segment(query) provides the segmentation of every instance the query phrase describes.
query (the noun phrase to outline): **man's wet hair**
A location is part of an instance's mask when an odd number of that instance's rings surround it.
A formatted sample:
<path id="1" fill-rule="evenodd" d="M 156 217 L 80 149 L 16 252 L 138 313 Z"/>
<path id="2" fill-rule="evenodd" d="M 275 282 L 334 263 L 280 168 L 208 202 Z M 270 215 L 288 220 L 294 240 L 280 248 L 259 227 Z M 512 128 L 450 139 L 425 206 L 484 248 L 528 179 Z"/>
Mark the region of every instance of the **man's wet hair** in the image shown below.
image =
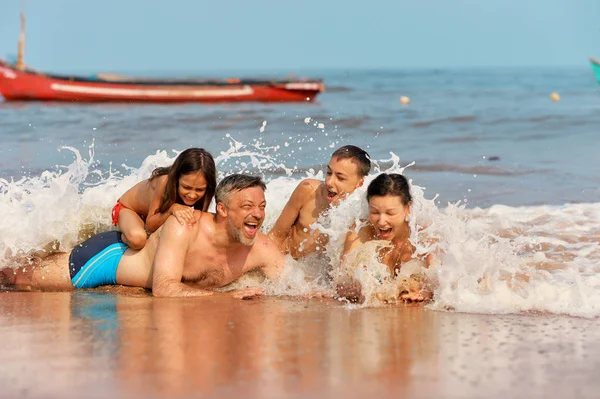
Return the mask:
<path id="1" fill-rule="evenodd" d="M 361 177 L 365 177 L 369 174 L 371 167 L 371 163 L 369 154 L 364 150 L 356 146 L 352 145 L 347 145 L 342 147 L 341 147 L 334 152 L 331 157 L 339 159 L 349 159 L 353 162 L 357 164 L 358 169 L 358 173 Z"/>
<path id="2" fill-rule="evenodd" d="M 224 178 L 217 186 L 215 194 L 215 199 L 216 203 L 222 202 L 227 204 L 229 195 L 234 191 L 240 191 L 248 188 L 259 187 L 264 191 L 266 190 L 266 185 L 261 177 L 243 174 L 233 174 Z"/>

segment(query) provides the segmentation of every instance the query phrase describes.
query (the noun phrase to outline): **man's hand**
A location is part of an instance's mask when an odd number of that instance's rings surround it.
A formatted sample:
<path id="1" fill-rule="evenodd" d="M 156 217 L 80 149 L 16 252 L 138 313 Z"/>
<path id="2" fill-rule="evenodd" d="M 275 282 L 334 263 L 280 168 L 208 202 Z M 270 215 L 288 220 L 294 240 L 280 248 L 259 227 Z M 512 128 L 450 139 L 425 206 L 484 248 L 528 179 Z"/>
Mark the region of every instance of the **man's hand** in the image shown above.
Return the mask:
<path id="1" fill-rule="evenodd" d="M 234 298 L 239 299 L 250 299 L 258 297 L 261 297 L 264 293 L 264 289 L 263 289 L 259 287 L 249 287 L 244 289 L 232 291 L 231 293 Z"/>

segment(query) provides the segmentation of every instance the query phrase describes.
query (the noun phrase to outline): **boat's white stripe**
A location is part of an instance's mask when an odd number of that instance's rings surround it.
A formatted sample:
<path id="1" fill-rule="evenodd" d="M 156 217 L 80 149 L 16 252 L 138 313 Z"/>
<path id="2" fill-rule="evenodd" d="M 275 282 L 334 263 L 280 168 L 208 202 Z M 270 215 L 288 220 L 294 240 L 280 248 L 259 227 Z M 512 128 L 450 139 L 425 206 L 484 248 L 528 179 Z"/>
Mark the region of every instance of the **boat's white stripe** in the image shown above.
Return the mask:
<path id="1" fill-rule="evenodd" d="M 5 78 L 12 79 L 16 79 L 16 74 L 12 71 L 9 69 L 2 67 L 0 67 L 0 73 L 2 73 L 3 74 Z"/>
<path id="2" fill-rule="evenodd" d="M 285 88 L 291 90 L 312 90 L 319 91 L 322 89 L 322 85 L 318 83 L 307 83 L 299 82 L 297 83 L 289 83 L 285 85 Z"/>
<path id="3" fill-rule="evenodd" d="M 255 92 L 251 87 L 246 85 L 241 88 L 234 89 L 230 88 L 216 89 L 187 89 L 181 88 L 159 89 L 154 88 L 150 89 L 133 89 L 119 88 L 99 87 L 80 85 L 70 85 L 54 83 L 50 85 L 53 90 L 58 91 L 85 94 L 121 96 L 137 96 L 160 97 L 227 97 L 251 95 Z"/>

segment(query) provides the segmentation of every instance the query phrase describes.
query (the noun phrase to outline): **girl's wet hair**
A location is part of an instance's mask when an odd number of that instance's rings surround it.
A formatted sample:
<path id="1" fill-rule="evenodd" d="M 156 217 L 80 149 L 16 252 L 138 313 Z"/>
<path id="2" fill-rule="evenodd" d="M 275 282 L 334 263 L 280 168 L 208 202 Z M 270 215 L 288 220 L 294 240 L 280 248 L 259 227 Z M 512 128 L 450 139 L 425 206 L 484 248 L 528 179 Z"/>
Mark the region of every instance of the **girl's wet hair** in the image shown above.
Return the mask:
<path id="1" fill-rule="evenodd" d="M 202 148 L 189 148 L 180 153 L 170 167 L 160 167 L 155 169 L 152 173 L 150 180 L 163 175 L 168 175 L 166 187 L 158 209 L 158 213 L 164 213 L 175 203 L 184 203 L 178 194 L 178 186 L 180 177 L 191 173 L 202 172 L 207 183 L 206 191 L 202 200 L 198 201 L 194 204 L 194 209 L 207 211 L 210 204 L 214 196 L 216 187 L 216 167 L 213 157 L 209 152 Z"/>
<path id="2" fill-rule="evenodd" d="M 391 195 L 400 197 L 404 206 L 408 205 L 412 200 L 412 196 L 410 192 L 408 180 L 403 175 L 394 173 L 390 174 L 382 173 L 375 178 L 369 185 L 367 189 L 367 200 L 369 200 L 375 196 L 386 196 Z"/>

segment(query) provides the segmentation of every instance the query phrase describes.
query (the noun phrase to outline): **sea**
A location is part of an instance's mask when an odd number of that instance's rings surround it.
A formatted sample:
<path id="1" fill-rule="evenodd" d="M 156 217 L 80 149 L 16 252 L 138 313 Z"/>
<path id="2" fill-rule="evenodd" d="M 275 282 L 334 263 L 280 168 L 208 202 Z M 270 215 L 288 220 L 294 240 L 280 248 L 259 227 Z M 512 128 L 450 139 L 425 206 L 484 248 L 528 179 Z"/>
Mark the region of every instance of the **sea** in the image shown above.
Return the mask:
<path id="1" fill-rule="evenodd" d="M 600 316 L 600 110 L 600 89 L 589 67 L 564 68 L 371 70 L 340 69 L 296 71 L 296 76 L 323 78 L 327 89 L 314 102 L 281 104 L 93 104 L 0 102 L 0 267 L 12 267 L 17 256 L 36 256 L 68 250 L 90 234 L 111 229 L 111 209 L 118 197 L 135 183 L 148 177 L 155 167 L 170 165 L 178 153 L 189 147 L 204 147 L 215 156 L 220 179 L 230 173 L 241 172 L 262 175 L 267 182 L 267 216 L 262 230 L 271 227 L 297 184 L 306 177 L 324 179 L 324 170 L 334 149 L 350 143 L 366 149 L 375 164 L 367 183 L 380 172 L 401 172 L 410 179 L 414 197 L 411 239 L 420 251 L 438 250 L 441 261 L 429 272 L 436 285 L 431 310 L 444 312 L 560 314 L 592 318 Z M 366 216 L 365 185 L 318 222 L 318 227 L 330 234 L 329 258 L 316 260 L 318 268 L 330 271 L 339 267 L 339 255 L 348 226 Z M 289 260 L 287 268 L 304 273 L 289 272 L 286 288 L 274 289 L 275 294 L 301 293 L 331 284 L 327 277 L 309 282 L 311 264 Z M 211 71 L 201 77 L 285 77 L 288 71 Z M 436 238 L 435 244 L 423 244 L 423 235 Z M 559 93 L 560 101 L 551 101 L 550 93 Z M 400 102 L 402 95 L 411 99 L 407 105 Z M 364 306 L 379 306 L 375 300 Z"/>

